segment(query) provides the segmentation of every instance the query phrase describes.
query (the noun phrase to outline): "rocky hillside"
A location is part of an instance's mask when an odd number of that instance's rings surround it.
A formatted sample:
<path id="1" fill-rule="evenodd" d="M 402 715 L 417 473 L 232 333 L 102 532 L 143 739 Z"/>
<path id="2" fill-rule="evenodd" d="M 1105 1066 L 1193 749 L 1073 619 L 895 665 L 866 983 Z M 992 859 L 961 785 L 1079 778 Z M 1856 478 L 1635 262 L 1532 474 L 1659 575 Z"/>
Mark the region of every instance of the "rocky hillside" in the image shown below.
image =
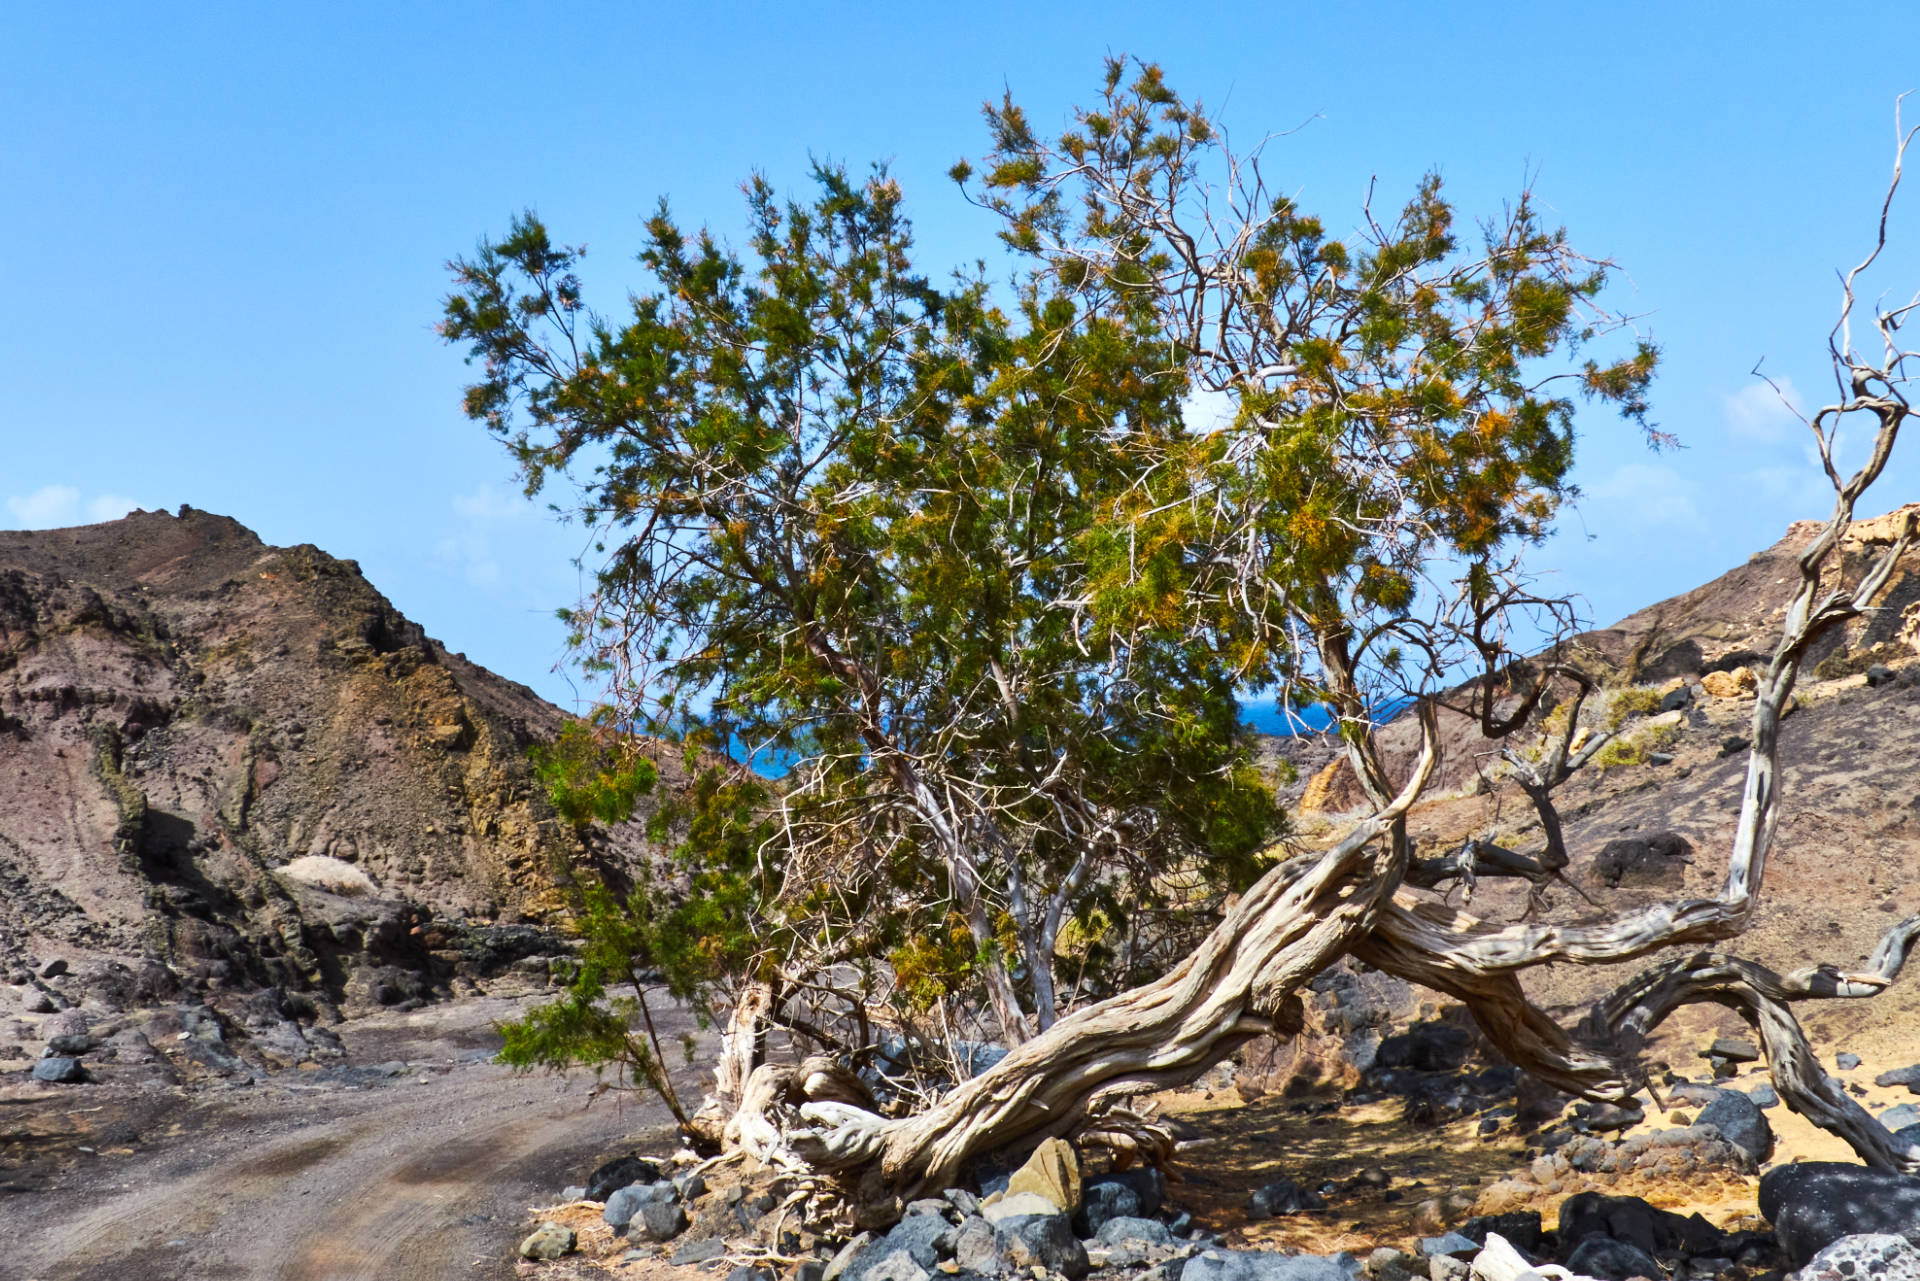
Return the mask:
<path id="1" fill-rule="evenodd" d="M 176 983 L 284 987 L 338 1000 L 396 1002 L 553 947 L 543 929 L 558 901 L 555 876 L 586 861 L 617 869 L 643 856 L 638 827 L 578 838 L 549 811 L 526 758 L 529 745 L 558 731 L 564 715 L 530 691 L 449 652 L 401 614 L 348 562 L 309 546 L 273 548 L 233 520 L 183 507 L 177 515 L 138 512 L 114 523 L 42 532 L 0 532 L 0 958 L 13 973 L 61 964 L 131 998 L 161 996 Z"/>
<path id="2" fill-rule="evenodd" d="M 1703 586 L 1576 638 L 1570 648 L 1604 683 L 1585 715 L 1625 726 L 1619 753 L 1606 753 L 1555 793 L 1572 859 L 1568 885 L 1551 886 L 1535 901 L 1525 883 L 1482 881 L 1470 900 L 1473 914 L 1506 923 L 1546 908 L 1554 921 L 1591 921 L 1662 898 L 1717 895 L 1724 877 L 1745 777 L 1752 688 L 1737 673 L 1764 665 L 1798 574 L 1793 562 L 1817 527 L 1808 521 L 1792 526 L 1778 543 Z M 1803 670 L 1780 739 L 1782 806 L 1761 907 L 1752 928 L 1731 950 L 1784 971 L 1817 960 L 1848 966 L 1869 954 L 1888 925 L 1920 911 L 1920 804 L 1913 781 L 1920 768 L 1920 551 L 1903 561 L 1867 616 L 1822 639 Z M 1474 837 L 1530 853 L 1543 843 L 1536 816 L 1471 720 L 1442 712 L 1445 757 L 1436 783 L 1408 819 L 1418 856 L 1440 856 Z M 1361 805 L 1360 791 L 1332 743 L 1308 739 L 1269 744 L 1296 767 L 1291 793 L 1305 840 L 1340 829 L 1339 814 Z M 1920 981 L 1911 972 L 1877 1000 L 1813 1005 L 1804 1013 L 1818 1047 L 1829 1048 L 1895 1035 L 1920 1020 Z M 1635 967 L 1555 967 L 1529 975 L 1529 991 L 1568 1018 Z M 1845 573 L 1856 578 L 1869 556 L 1893 542 L 1901 512 L 1855 525 L 1845 548 Z M 1418 746 L 1418 727 L 1406 716 L 1381 731 L 1391 765 L 1406 768 Z M 1711 1016 L 1725 1032 L 1740 1029 L 1734 1017 L 1697 1010 L 1676 1019 L 1675 1067 L 1693 1051 L 1679 1048 Z"/>

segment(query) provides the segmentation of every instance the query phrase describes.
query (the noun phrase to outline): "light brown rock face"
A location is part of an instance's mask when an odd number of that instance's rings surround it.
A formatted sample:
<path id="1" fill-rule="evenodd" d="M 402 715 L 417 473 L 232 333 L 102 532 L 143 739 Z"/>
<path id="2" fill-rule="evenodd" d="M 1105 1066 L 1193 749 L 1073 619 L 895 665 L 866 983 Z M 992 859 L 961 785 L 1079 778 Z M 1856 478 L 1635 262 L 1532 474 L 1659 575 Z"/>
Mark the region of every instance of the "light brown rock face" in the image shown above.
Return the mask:
<path id="1" fill-rule="evenodd" d="M 1757 689 L 1757 678 L 1751 668 L 1743 665 L 1728 671 L 1707 672 L 1701 679 L 1701 686 L 1710 697 L 1728 699 L 1753 696 Z"/>
<path id="2" fill-rule="evenodd" d="M 1063 1139 L 1055 1137 L 1043 1141 L 1024 1165 L 1013 1174 L 1007 1189 L 1008 1198 L 1023 1192 L 1043 1197 L 1069 1216 L 1080 1209 L 1082 1200 L 1082 1180 L 1076 1150 Z"/>
<path id="3" fill-rule="evenodd" d="M 531 692 L 453 654 L 401 615 L 347 562 L 310 547 L 271 548 L 233 520 L 183 508 L 179 516 L 142 512 L 108 524 L 32 533 L 0 532 L 0 851 L 0 962 L 32 954 L 130 968 L 161 961 L 182 977 L 246 986 L 273 983 L 351 998 L 402 999 L 444 981 L 456 966 L 555 950 L 535 937 L 558 903 L 553 870 L 568 863 L 633 864 L 645 846 L 632 824 L 584 843 L 552 814 L 527 759 L 528 746 L 557 732 L 565 716 Z"/>

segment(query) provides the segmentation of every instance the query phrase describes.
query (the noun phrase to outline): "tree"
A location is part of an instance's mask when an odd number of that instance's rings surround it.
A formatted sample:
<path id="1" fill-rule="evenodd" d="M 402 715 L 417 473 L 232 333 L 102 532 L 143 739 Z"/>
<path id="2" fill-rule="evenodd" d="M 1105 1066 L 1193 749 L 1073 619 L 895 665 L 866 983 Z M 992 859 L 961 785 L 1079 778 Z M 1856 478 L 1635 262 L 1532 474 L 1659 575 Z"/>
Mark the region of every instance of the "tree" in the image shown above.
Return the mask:
<path id="1" fill-rule="evenodd" d="M 641 260 L 653 284 L 620 325 L 586 313 L 575 274 L 579 251 L 555 245 L 534 216 L 456 267 L 443 333 L 486 363 L 467 408 L 511 444 L 532 493 L 561 471 L 582 482 L 580 512 L 606 556 L 593 597 L 571 616 L 589 666 L 607 679 L 608 723 L 793 761 L 777 800 L 758 807 L 731 793 L 697 809 L 690 867 L 750 838 L 761 947 L 737 971 L 770 989 L 733 1004 L 843 1053 L 868 1044 L 875 994 L 888 987 L 902 1013 L 958 1018 L 981 993 L 1008 1044 L 1054 1024 L 1064 1004 L 1134 978 L 1136 943 L 1174 932 L 1195 907 L 1164 879 L 1185 870 L 1222 894 L 1254 879 L 1253 851 L 1280 831 L 1272 794 L 1252 771 L 1227 639 L 1170 617 L 1120 630 L 1091 626 L 1073 604 L 1088 596 L 1088 553 L 1111 509 L 1179 436 L 1183 380 L 1167 374 L 1148 316 L 1090 315 L 1037 279 L 1000 310 L 977 277 L 941 291 L 913 272 L 899 190 L 882 170 L 863 183 L 820 166 L 810 202 L 782 203 L 763 180 L 747 186 L 752 235 L 744 258 L 656 213 Z M 1066 974 L 1058 943 L 1074 920 L 1108 923 Z M 749 1069 L 760 1037 L 750 1027 L 732 1033 Z"/>
<path id="2" fill-rule="evenodd" d="M 1728 941 L 1752 919 L 1777 811 L 1778 722 L 1804 654 L 1821 635 L 1867 607 L 1913 539 L 1913 525 L 1852 584 L 1829 564 L 1862 494 L 1879 477 L 1908 411 L 1899 327 L 1913 306 L 1873 313 L 1875 352 L 1856 349 L 1854 284 L 1880 250 L 1849 275 L 1830 348 L 1839 398 L 1809 421 L 1837 498 L 1831 519 L 1801 557 L 1801 581 L 1755 704 L 1747 784 L 1721 895 L 1659 904 L 1593 925 L 1485 922 L 1422 898 L 1417 886 L 1483 867 L 1479 860 L 1415 874 L 1403 821 L 1434 773 L 1441 690 L 1476 670 L 1483 729 L 1503 736 L 1523 728 L 1551 678 L 1518 664 L 1523 647 L 1565 631 L 1571 615 L 1530 588 L 1522 558 L 1568 498 L 1577 398 L 1614 405 L 1660 446 L 1644 397 L 1658 354 L 1602 303 L 1609 265 L 1582 255 L 1521 196 L 1464 248 L 1438 178 L 1423 181 L 1395 219 L 1377 221 L 1369 199 L 1352 242 L 1336 238 L 1266 180 L 1261 151 L 1235 156 L 1204 111 L 1171 91 L 1155 67 L 1111 61 L 1097 102 L 1056 139 L 1042 139 L 1010 100 L 987 110 L 994 145 L 970 191 L 1025 262 L 1018 325 L 992 324 L 1008 360 L 968 366 L 1020 383 L 1099 368 L 1098 391 L 1033 402 L 1040 422 L 1085 402 L 1116 428 L 1083 439 L 1126 441 L 1072 490 L 1090 499 L 1023 625 L 1138 673 L 1142 643 L 1170 665 L 1197 664 L 1221 698 L 1273 683 L 1291 700 L 1329 703 L 1371 811 L 1323 848 L 1279 857 L 1166 973 L 1069 1014 L 920 1109 L 889 1115 L 820 1064 L 759 1065 L 742 1085 L 733 1138 L 765 1157 L 858 1177 L 865 1195 L 904 1194 L 949 1180 L 971 1154 L 1042 1134 L 1078 1133 L 1134 1153 L 1164 1156 L 1171 1138 L 1125 1100 L 1191 1078 L 1253 1035 L 1298 1027 L 1298 987 L 1344 955 L 1459 998 L 1506 1056 L 1544 1080 L 1595 1100 L 1623 1101 L 1647 1083 L 1637 1050 L 1648 1032 L 1682 1003 L 1719 1000 L 1756 1023 L 1785 1101 L 1847 1138 L 1871 1165 L 1920 1168 L 1920 1147 L 1896 1140 L 1820 1074 L 1788 1007 L 1799 998 L 1872 995 L 1897 975 L 1920 920 L 1897 925 L 1866 972 L 1817 967 L 1786 976 L 1714 951 L 1658 965 L 1625 982 L 1571 1032 L 1527 1002 L 1516 975 L 1540 964 L 1630 964 L 1665 948 Z M 454 312 L 453 327 L 493 362 L 476 404 L 493 413 L 524 387 L 533 423 L 561 440 L 582 420 L 548 389 L 597 394 L 605 375 L 515 383 L 543 351 Z M 870 704 L 893 707 L 875 646 L 912 639 L 922 614 L 840 613 L 808 677 L 848 682 Z M 936 316 L 951 346 L 961 308 L 949 300 L 916 313 L 915 359 L 898 379 L 903 401 L 943 425 L 959 419 L 934 342 Z M 875 715 L 821 756 L 877 790 L 901 713 Z M 837 475 L 811 519 L 836 530 L 884 486 L 881 448 Z M 1416 761 L 1396 775 L 1374 737 L 1373 709 L 1407 696 L 1424 739 Z M 1544 819 L 1577 755 L 1569 729 L 1522 780 Z M 1058 894 L 1076 866 L 1036 846 L 993 865 Z M 1839 424 L 1864 416 L 1874 427 L 1871 459 L 1848 477 L 1832 461 Z M 1228 399 L 1232 418 L 1215 428 L 1181 422 L 1172 410 L 1192 388 Z M 1551 825 L 1542 855 L 1484 865 L 1550 876 L 1566 861 Z M 894 564 L 882 540 L 865 539 L 833 565 L 856 567 Z M 948 755 L 913 759 L 914 776 L 966 756 L 972 737 L 933 738 Z M 484 259 L 467 282 L 476 317 L 499 288 Z M 999 691 L 991 662 L 978 658 L 977 703 Z M 1522 710 L 1496 716 L 1497 690 L 1518 693 Z M 981 521 L 1006 520 L 1013 505 L 983 502 Z M 971 313 L 993 316 L 976 281 Z M 942 635 L 963 654 L 979 641 Z M 680 490 L 641 491 L 656 505 Z M 1116 763 L 1137 748 L 1113 739 Z"/>

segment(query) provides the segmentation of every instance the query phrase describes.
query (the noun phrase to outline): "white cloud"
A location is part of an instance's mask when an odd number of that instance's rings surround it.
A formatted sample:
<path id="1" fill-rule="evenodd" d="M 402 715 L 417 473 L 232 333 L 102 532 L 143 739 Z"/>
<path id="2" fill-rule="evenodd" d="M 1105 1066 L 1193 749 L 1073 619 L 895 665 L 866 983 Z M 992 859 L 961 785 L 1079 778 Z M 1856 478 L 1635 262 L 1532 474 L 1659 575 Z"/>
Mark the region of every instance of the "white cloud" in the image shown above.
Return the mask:
<path id="1" fill-rule="evenodd" d="M 506 578 L 495 542 L 496 537 L 516 538 L 520 536 L 501 527 L 520 524 L 535 514 L 533 505 L 518 495 L 493 486 L 483 485 L 470 494 L 453 496 L 450 504 L 456 517 L 455 528 L 436 543 L 436 556 L 443 565 L 461 574 L 471 587 L 494 592 L 503 586 Z"/>
<path id="2" fill-rule="evenodd" d="M 1783 377 L 1775 380 L 1777 386 L 1758 380 L 1736 393 L 1722 397 L 1722 408 L 1729 434 L 1739 440 L 1769 444 L 1780 443 L 1802 427 L 1800 398 L 1790 379 Z"/>
<path id="3" fill-rule="evenodd" d="M 89 522 L 98 523 L 120 519 L 138 508 L 138 503 L 118 495 L 103 494 L 88 501 L 84 506 Z"/>
<path id="4" fill-rule="evenodd" d="M 136 502 L 114 494 L 102 494 L 82 502 L 82 490 L 70 485 L 50 484 L 23 496 L 9 496 L 4 503 L 14 528 L 31 530 L 69 527 L 85 523 L 99 523 L 118 519 L 139 507 Z"/>
<path id="5" fill-rule="evenodd" d="M 55 484 L 45 486 L 24 497 L 8 497 L 6 504 L 18 528 L 29 529 L 57 528 L 78 523 L 80 492 L 72 486 Z"/>
<path id="6" fill-rule="evenodd" d="M 1596 524 L 1600 527 L 1642 530 L 1700 530 L 1707 525 L 1696 500 L 1695 487 L 1670 467 L 1635 461 L 1618 467 L 1601 482 L 1584 487 L 1589 512 L 1603 516 Z"/>
<path id="7" fill-rule="evenodd" d="M 1190 433 L 1203 434 L 1230 426 L 1238 412 L 1239 404 L 1238 397 L 1228 392 L 1195 389 L 1181 402 L 1182 418 Z"/>

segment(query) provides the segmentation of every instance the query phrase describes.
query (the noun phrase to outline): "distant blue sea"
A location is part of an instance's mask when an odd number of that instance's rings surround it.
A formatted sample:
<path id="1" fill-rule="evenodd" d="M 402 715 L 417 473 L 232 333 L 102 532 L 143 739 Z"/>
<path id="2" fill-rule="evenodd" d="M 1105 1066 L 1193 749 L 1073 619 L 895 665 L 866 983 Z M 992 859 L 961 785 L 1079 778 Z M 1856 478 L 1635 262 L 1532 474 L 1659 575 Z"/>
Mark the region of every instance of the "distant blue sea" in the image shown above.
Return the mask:
<path id="1" fill-rule="evenodd" d="M 1243 723 L 1261 733 L 1279 737 L 1289 737 L 1320 732 L 1328 727 L 1332 720 L 1332 713 L 1326 704 L 1314 704 L 1283 710 L 1276 699 L 1243 704 L 1241 714 Z M 1411 700 L 1398 698 L 1386 705 L 1376 721 L 1382 724 L 1396 716 L 1410 704 Z"/>
<path id="2" fill-rule="evenodd" d="M 1320 732 L 1328 727 L 1333 717 L 1324 703 L 1292 708 L 1291 713 L 1283 712 L 1277 700 L 1262 700 L 1243 704 L 1241 712 L 1242 722 L 1260 733 L 1278 737 L 1289 737 Z M 763 777 L 776 778 L 784 776 L 798 759 L 791 751 L 763 749 L 748 762 L 751 768 Z M 1411 700 L 1399 699 L 1389 704 L 1378 722 L 1385 723 L 1409 705 Z M 745 755 L 746 747 L 737 737 L 731 743 L 732 755 L 737 761 Z"/>

